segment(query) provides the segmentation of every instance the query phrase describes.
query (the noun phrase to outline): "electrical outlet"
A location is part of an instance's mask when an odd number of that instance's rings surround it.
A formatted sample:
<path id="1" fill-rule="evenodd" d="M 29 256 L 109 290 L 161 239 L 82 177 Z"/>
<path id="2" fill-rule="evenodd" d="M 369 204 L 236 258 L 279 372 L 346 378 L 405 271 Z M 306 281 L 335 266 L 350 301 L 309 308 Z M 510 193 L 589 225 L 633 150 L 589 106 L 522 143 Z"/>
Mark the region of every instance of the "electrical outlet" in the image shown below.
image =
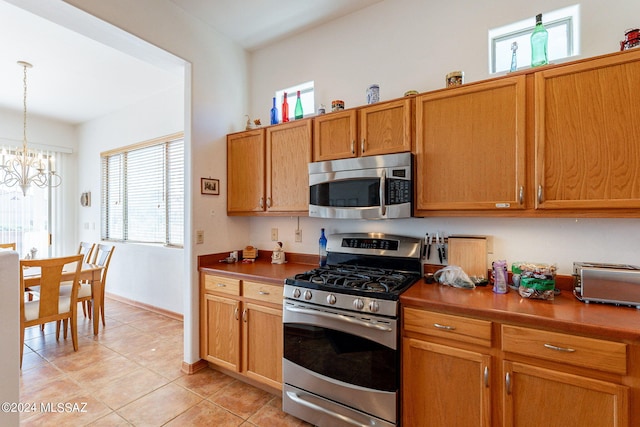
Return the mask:
<path id="1" fill-rule="evenodd" d="M 295 242 L 302 242 L 302 230 L 300 229 L 296 229 L 295 232 Z"/>
<path id="2" fill-rule="evenodd" d="M 204 231 L 202 230 L 197 230 L 196 233 L 196 244 L 203 244 L 204 242 Z"/>
<path id="3" fill-rule="evenodd" d="M 278 239 L 278 229 L 276 228 L 272 228 L 271 231 L 271 240 L 273 241 L 277 241 Z"/>

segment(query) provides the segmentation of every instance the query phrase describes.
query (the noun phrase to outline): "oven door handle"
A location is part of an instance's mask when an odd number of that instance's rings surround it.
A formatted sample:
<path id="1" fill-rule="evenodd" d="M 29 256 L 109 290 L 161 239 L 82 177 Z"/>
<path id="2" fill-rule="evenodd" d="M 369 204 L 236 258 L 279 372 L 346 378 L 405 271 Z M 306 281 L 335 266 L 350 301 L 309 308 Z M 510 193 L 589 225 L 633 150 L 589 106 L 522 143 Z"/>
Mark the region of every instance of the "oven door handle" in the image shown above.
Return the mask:
<path id="1" fill-rule="evenodd" d="M 387 332 L 392 332 L 393 330 L 391 327 L 383 325 L 373 324 L 355 319 L 344 315 L 332 313 L 327 313 L 322 311 L 310 309 L 295 307 L 286 306 L 285 310 L 293 312 L 298 313 L 321 316 L 327 318 L 340 320 L 349 323 L 370 328 L 379 330 Z"/>
<path id="2" fill-rule="evenodd" d="M 386 191 L 386 170 L 382 169 L 381 173 L 380 182 L 380 201 L 381 215 L 384 216 L 386 215 L 386 201 L 385 197 Z"/>
<path id="3" fill-rule="evenodd" d="M 368 425 L 363 424 L 351 418 L 341 414 L 338 414 L 311 402 L 307 401 L 302 398 L 296 393 L 289 391 L 285 392 L 289 398 L 300 405 L 305 406 L 309 408 L 326 414 L 332 417 L 339 419 L 344 422 L 355 426 L 362 427 L 368 427 Z"/>

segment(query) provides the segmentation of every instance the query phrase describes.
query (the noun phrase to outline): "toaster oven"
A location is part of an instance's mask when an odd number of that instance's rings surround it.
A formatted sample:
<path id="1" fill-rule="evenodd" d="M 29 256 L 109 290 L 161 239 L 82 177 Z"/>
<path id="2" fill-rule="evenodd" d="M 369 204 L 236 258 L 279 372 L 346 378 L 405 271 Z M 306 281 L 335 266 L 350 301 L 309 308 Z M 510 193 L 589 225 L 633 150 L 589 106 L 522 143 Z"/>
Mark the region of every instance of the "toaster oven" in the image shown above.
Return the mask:
<path id="1" fill-rule="evenodd" d="M 630 306 L 640 309 L 640 267 L 631 265 L 581 262 L 574 262 L 573 266 L 575 282 L 573 292 L 577 299 L 586 303 L 596 302 Z"/>

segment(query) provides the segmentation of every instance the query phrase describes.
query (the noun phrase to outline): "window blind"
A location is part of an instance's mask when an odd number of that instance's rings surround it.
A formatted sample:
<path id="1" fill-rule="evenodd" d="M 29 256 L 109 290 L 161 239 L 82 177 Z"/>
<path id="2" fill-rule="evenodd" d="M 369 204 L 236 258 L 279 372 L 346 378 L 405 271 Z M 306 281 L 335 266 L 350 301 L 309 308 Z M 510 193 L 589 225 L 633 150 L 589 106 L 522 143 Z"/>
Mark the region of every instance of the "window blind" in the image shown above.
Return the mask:
<path id="1" fill-rule="evenodd" d="M 109 240 L 161 244 L 171 246 L 183 246 L 184 240 L 184 139 L 181 133 L 101 154 L 102 183 L 101 194 L 101 235 L 103 240 Z"/>

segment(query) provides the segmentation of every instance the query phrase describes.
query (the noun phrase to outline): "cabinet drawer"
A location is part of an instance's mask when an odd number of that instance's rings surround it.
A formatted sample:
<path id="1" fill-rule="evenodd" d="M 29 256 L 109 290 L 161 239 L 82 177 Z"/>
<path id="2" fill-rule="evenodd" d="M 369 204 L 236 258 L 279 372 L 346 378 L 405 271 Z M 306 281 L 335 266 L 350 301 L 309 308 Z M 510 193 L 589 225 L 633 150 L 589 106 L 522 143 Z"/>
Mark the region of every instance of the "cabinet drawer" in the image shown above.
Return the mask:
<path id="1" fill-rule="evenodd" d="M 487 347 L 491 346 L 491 322 L 487 321 L 460 316 L 451 315 L 410 308 L 404 308 L 404 330 L 411 331 L 430 336 L 446 338 L 469 343 L 482 345 Z"/>
<path id="2" fill-rule="evenodd" d="M 240 294 L 240 282 L 238 279 L 234 279 L 218 276 L 205 274 L 204 277 L 204 287 L 206 291 L 223 293 L 225 294 L 239 296 Z"/>
<path id="3" fill-rule="evenodd" d="M 543 359 L 566 363 L 582 367 L 620 374 L 627 374 L 627 345 L 622 343 L 526 328 L 506 325 L 502 325 L 502 351 L 510 352 Z"/>
<path id="4" fill-rule="evenodd" d="M 243 281 L 243 295 L 247 298 L 277 304 L 282 304 L 283 296 L 283 288 L 280 286 L 261 283 L 257 282 Z"/>

